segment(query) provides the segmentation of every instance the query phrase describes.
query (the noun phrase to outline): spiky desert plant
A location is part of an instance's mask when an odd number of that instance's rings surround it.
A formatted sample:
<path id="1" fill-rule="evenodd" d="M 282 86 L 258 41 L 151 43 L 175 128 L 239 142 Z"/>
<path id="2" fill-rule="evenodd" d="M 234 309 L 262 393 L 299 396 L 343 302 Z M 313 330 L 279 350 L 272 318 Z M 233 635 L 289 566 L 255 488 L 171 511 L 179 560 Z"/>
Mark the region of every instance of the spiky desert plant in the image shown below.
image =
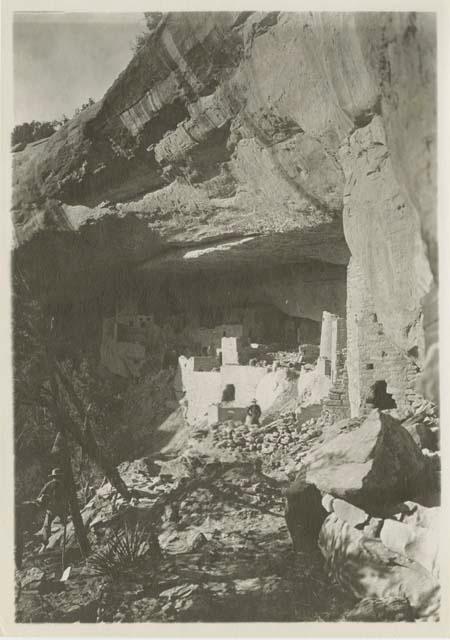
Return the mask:
<path id="1" fill-rule="evenodd" d="M 132 527 L 126 526 L 122 529 L 113 533 L 110 539 L 102 549 L 92 554 L 89 559 L 89 564 L 97 575 L 110 576 L 116 576 L 131 568 L 136 565 L 138 561 L 148 554 L 155 560 L 159 557 L 160 551 L 156 535 L 154 532 L 139 524 Z"/>

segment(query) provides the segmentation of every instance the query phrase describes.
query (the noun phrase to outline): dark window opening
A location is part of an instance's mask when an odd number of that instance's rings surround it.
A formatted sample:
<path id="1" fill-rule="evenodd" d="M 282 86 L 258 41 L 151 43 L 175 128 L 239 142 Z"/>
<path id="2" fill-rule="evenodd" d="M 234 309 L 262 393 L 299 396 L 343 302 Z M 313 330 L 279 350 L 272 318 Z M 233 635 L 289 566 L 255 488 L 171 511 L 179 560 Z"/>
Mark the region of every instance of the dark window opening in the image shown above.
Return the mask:
<path id="1" fill-rule="evenodd" d="M 368 370 L 372 370 L 374 369 L 374 365 L 373 363 L 370 363 L 366 364 L 365 368 Z"/>
<path id="2" fill-rule="evenodd" d="M 412 358 L 416 360 L 419 356 L 418 348 L 419 347 L 415 346 L 408 350 L 407 355 Z"/>
<path id="3" fill-rule="evenodd" d="M 222 400 L 224 402 L 230 402 L 235 400 L 235 386 L 232 384 L 227 384 L 224 390 L 223 389 Z"/>
<path id="4" fill-rule="evenodd" d="M 385 380 L 377 380 L 372 386 L 367 397 L 366 403 L 372 406 L 381 410 L 397 408 L 397 405 L 391 394 L 387 393 L 387 384 Z"/>

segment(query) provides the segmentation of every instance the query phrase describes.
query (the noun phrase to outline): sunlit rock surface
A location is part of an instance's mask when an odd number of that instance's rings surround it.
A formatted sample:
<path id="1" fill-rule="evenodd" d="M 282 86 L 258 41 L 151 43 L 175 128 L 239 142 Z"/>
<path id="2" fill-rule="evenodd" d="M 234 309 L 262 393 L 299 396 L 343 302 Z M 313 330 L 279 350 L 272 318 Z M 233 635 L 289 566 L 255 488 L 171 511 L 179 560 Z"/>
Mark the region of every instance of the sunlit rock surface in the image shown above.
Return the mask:
<path id="1" fill-rule="evenodd" d="M 14 154 L 14 213 L 17 244 L 39 237 L 50 254 L 64 253 L 62 279 L 89 268 L 96 273 L 124 261 L 132 264 L 164 254 L 163 262 L 176 263 L 259 260 L 272 253 L 275 261 L 312 259 L 345 265 L 349 251 L 362 259 L 385 330 L 399 347 L 405 348 L 404 332 L 419 317 L 421 300 L 436 276 L 434 41 L 433 18 L 426 14 L 304 14 L 247 12 L 207 14 L 168 14 L 157 24 L 149 39 L 99 103 L 84 111 L 51 137 Z M 58 267 L 55 254 L 43 267 L 42 277 Z M 96 236 L 88 224 L 108 233 L 107 244 Z M 212 241 L 209 252 L 196 244 Z M 132 229 L 143 224 L 144 230 L 134 235 Z M 113 225 L 110 218 L 124 222 Z"/>
<path id="2" fill-rule="evenodd" d="M 116 268 L 138 269 L 150 280 L 154 274 L 213 268 L 245 272 L 248 268 L 293 263 L 315 272 L 318 264 L 346 266 L 351 255 L 364 272 L 375 310 L 388 338 L 404 353 L 418 348 L 420 362 L 424 362 L 423 298 L 437 283 L 435 156 L 435 27 L 431 14 L 354 13 L 207 13 L 169 14 L 157 19 L 146 43 L 100 101 L 69 122 L 47 140 L 39 141 L 14 154 L 14 186 L 13 209 L 18 264 L 31 272 L 37 287 L 55 302 L 62 296 L 86 296 L 86 280 L 94 288 Z M 321 278 L 312 277 L 312 286 L 323 291 Z M 427 349 L 438 335 L 434 329 Z"/>

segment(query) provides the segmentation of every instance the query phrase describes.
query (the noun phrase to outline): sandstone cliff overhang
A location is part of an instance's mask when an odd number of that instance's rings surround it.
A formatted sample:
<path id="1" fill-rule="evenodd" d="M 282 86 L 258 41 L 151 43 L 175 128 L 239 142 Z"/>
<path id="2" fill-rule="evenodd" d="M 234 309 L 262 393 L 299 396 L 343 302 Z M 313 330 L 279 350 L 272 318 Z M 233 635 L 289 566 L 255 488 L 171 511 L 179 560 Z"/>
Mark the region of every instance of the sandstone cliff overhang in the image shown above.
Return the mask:
<path id="1" fill-rule="evenodd" d="M 15 153 L 13 211 L 17 254 L 25 268 L 36 272 L 36 255 L 41 255 L 39 287 L 45 285 L 57 295 L 72 286 L 80 273 L 102 278 L 118 265 L 157 271 L 221 263 L 241 265 L 282 262 L 347 264 L 350 252 L 364 272 L 381 318 L 396 343 L 406 349 L 405 332 L 419 320 L 422 298 L 437 279 L 436 204 L 435 27 L 433 14 L 381 13 L 167 13 L 149 35 L 147 42 L 101 100 L 68 123 L 48 139 Z M 59 287 L 49 284 L 57 270 Z"/>

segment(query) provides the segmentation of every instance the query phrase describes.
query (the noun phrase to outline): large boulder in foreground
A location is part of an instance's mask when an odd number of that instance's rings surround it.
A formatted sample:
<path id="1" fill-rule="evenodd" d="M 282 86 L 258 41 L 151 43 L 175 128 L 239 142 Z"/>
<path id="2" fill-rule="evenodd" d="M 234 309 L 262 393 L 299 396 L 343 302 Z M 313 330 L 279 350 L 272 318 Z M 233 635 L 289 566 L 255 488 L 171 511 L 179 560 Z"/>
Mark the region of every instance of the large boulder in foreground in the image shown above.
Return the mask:
<path id="1" fill-rule="evenodd" d="M 285 493 L 286 501 L 285 519 L 293 544 L 295 550 L 304 550 L 317 548 L 317 540 L 319 532 L 324 521 L 327 516 L 327 512 L 322 503 L 322 497 L 320 491 L 313 485 L 306 483 L 300 475 L 287 489 Z"/>
<path id="2" fill-rule="evenodd" d="M 343 433 L 315 448 L 305 460 L 304 477 L 307 483 L 316 486 L 320 491 L 346 500 L 355 505 L 363 507 L 373 515 L 385 505 L 406 499 L 415 495 L 419 487 L 419 482 L 424 482 L 426 464 L 425 457 L 409 433 L 404 429 L 399 421 L 387 414 L 374 410 L 358 429 Z"/>
<path id="3" fill-rule="evenodd" d="M 366 538 L 379 539 L 385 547 L 421 565 L 435 578 L 439 579 L 439 548 L 440 526 L 440 507 L 427 508 L 410 500 L 391 507 L 391 512 L 384 518 L 372 517 L 361 509 L 345 501 L 326 494 L 322 500 L 322 504 L 328 513 L 333 514 L 341 521 L 363 533 Z M 326 533 L 321 530 L 322 542 Z"/>
<path id="4" fill-rule="evenodd" d="M 327 493 L 322 500 L 323 506 L 329 514 L 322 526 L 319 537 L 319 547 L 325 559 L 327 572 L 345 589 L 364 599 L 345 619 L 357 621 L 377 621 L 422 619 L 437 619 L 439 614 L 439 551 L 438 547 L 440 527 L 439 508 L 427 508 L 410 501 L 393 506 L 390 515 L 384 519 L 372 517 L 361 509 Z"/>
<path id="5" fill-rule="evenodd" d="M 386 546 L 380 538 L 370 536 L 340 518 L 333 512 L 328 516 L 323 525 L 319 537 L 319 547 L 325 559 L 327 571 L 340 585 L 358 597 L 365 598 L 398 598 L 405 599 L 409 602 L 415 619 L 430 620 L 439 620 L 440 590 L 438 579 L 420 562 L 413 559 Z M 406 526 L 392 520 L 388 522 L 401 526 Z"/>

